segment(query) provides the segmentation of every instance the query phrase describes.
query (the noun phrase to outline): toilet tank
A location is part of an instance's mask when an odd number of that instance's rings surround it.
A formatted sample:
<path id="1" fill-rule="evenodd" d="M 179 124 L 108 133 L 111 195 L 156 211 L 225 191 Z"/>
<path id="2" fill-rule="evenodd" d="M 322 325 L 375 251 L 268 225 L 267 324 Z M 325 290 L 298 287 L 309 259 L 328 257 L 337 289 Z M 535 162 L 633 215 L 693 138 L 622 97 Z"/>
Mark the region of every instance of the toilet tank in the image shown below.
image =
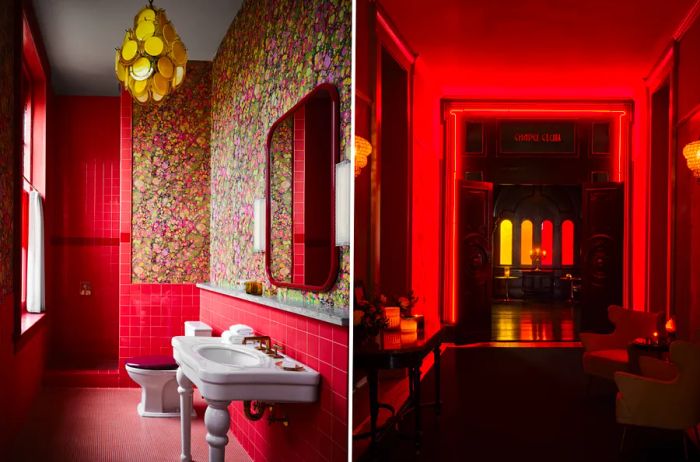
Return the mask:
<path id="1" fill-rule="evenodd" d="M 207 324 L 200 321 L 185 321 L 185 336 L 198 336 L 211 337 L 212 333 L 212 327 Z"/>

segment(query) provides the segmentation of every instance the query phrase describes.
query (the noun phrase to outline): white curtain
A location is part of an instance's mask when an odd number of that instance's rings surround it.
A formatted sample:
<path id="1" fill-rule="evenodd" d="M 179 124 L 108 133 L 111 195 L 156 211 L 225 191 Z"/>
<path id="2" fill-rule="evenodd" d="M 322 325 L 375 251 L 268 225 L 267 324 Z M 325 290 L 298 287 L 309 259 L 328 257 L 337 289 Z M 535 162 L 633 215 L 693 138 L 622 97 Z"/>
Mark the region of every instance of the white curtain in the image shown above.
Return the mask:
<path id="1" fill-rule="evenodd" d="M 28 244 L 27 271 L 27 311 L 34 313 L 39 313 L 45 311 L 45 287 L 44 264 L 44 223 L 42 201 L 40 194 L 33 190 L 29 195 Z"/>

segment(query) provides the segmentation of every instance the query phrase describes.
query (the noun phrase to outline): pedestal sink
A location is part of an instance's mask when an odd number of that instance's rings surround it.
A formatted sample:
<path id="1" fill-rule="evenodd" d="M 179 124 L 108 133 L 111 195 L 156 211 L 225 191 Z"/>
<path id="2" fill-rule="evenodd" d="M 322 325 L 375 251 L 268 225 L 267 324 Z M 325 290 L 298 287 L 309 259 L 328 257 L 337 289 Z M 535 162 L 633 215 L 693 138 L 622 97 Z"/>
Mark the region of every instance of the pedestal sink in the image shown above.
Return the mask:
<path id="1" fill-rule="evenodd" d="M 303 369 L 289 372 L 281 367 L 283 359 L 274 359 L 259 351 L 252 346 L 223 344 L 219 337 L 182 337 L 172 338 L 174 357 L 179 366 L 177 374 L 181 404 L 182 461 L 191 461 L 190 444 L 190 414 L 182 410 L 191 409 L 193 386 L 197 387 L 208 405 L 205 415 L 210 462 L 224 461 L 225 447 L 228 442 L 227 432 L 230 425 L 229 404 L 233 401 L 262 401 L 270 403 L 310 403 L 318 400 L 319 373 L 297 362 Z"/>

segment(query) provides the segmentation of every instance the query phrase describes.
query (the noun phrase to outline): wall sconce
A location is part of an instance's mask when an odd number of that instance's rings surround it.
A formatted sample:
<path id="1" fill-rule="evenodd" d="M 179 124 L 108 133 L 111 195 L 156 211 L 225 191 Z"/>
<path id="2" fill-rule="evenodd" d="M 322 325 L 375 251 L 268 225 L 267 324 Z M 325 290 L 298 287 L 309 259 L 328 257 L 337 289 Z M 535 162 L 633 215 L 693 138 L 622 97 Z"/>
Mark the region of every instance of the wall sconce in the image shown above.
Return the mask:
<path id="1" fill-rule="evenodd" d="M 336 246 L 346 245 L 350 245 L 350 235 L 351 225 L 350 221 L 351 199 L 351 178 L 350 174 L 351 164 L 350 160 L 346 160 L 336 164 L 335 177 L 335 190 L 336 194 L 335 201 L 335 236 Z"/>
<path id="2" fill-rule="evenodd" d="M 699 140 L 688 143 L 683 149 L 683 154 L 686 159 L 688 167 L 691 171 L 696 179 L 696 180 L 700 181 L 700 140 Z"/>
<path id="3" fill-rule="evenodd" d="M 253 244 L 254 252 L 264 252 L 266 243 L 266 203 L 264 198 L 260 198 L 254 200 L 254 217 Z"/>
<path id="4" fill-rule="evenodd" d="M 354 141 L 355 149 L 355 177 L 359 176 L 361 169 L 368 165 L 368 157 L 372 152 L 373 148 L 370 142 L 361 136 L 355 135 Z"/>

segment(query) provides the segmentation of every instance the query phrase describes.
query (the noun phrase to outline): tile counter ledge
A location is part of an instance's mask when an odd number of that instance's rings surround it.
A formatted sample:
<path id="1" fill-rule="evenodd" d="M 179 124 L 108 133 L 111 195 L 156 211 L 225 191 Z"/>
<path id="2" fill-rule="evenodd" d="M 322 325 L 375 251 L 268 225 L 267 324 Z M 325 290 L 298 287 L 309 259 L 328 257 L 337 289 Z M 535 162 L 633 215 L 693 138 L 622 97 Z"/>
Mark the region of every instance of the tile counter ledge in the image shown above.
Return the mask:
<path id="1" fill-rule="evenodd" d="M 317 303 L 308 303 L 286 300 L 282 300 L 275 297 L 261 296 L 248 294 L 242 290 L 217 286 L 210 283 L 197 283 L 197 288 L 223 295 L 232 297 L 265 306 L 311 318 L 340 326 L 349 326 L 349 307 L 338 307 Z"/>

